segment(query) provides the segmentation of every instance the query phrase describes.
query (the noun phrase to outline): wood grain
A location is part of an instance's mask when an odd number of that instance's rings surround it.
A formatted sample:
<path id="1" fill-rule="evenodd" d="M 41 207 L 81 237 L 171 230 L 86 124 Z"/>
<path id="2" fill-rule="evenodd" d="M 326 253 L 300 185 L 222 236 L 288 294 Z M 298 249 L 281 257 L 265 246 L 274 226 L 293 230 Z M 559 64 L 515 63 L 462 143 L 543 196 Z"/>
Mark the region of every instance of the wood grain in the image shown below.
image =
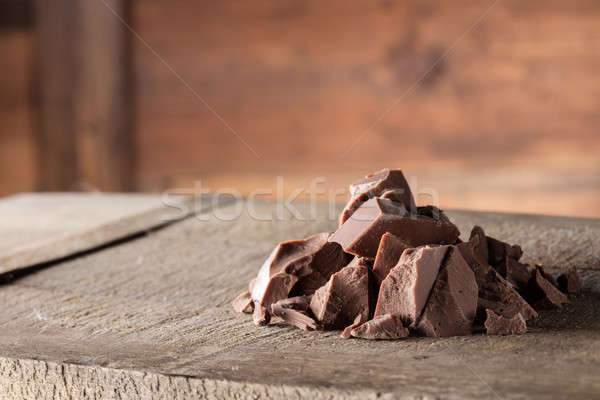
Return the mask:
<path id="1" fill-rule="evenodd" d="M 278 324 L 260 328 L 253 326 L 249 316 L 232 313 L 230 301 L 241 291 L 277 242 L 333 229 L 336 223 L 325 204 L 318 207 L 316 219 L 299 221 L 286 214 L 284 219 L 267 221 L 250 218 L 245 211 L 237 218 L 239 203 L 191 218 L 118 246 L 70 260 L 0 287 L 0 325 L 0 387 L 16 399 L 34 395 L 40 398 L 119 398 L 158 397 L 204 398 L 211 396 L 226 398 L 458 398 L 590 398 L 599 396 L 600 346 L 600 296 L 590 291 L 558 312 L 545 312 L 524 336 L 498 337 L 479 335 L 443 339 L 417 338 L 391 342 L 343 341 L 337 332 L 305 332 Z M 491 235 L 523 243 L 528 262 L 541 262 L 561 270 L 575 264 L 589 277 L 600 272 L 600 220 L 465 212 L 448 212 L 465 234 L 474 223 L 484 226 Z M 264 217 L 277 214 L 274 203 L 256 203 L 255 211 Z M 307 204 L 297 203 L 300 215 L 311 215 Z"/>

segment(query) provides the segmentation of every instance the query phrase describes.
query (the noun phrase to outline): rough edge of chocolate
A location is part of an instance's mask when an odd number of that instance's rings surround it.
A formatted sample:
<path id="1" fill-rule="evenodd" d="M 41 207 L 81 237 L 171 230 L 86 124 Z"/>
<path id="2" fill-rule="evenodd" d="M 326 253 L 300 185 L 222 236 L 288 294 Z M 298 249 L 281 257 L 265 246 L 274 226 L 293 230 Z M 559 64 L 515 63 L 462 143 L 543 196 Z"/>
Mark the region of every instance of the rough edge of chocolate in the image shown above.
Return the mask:
<path id="1" fill-rule="evenodd" d="M 526 322 L 522 315 L 518 313 L 510 319 L 497 314 L 493 311 L 489 309 L 486 309 L 486 313 L 487 317 L 485 322 L 486 334 L 491 335 L 506 335 L 525 334 L 527 331 L 527 327 Z"/>
<path id="2" fill-rule="evenodd" d="M 530 304 L 532 304 L 535 309 L 544 309 L 561 308 L 563 303 L 568 303 L 568 297 L 560 291 L 549 281 L 544 276 L 539 267 L 535 267 L 526 292 L 526 297 Z"/>
<path id="3" fill-rule="evenodd" d="M 233 301 L 232 304 L 235 312 L 242 313 L 252 313 L 254 309 L 254 303 L 251 297 L 250 292 L 246 291 L 237 296 Z"/>
<path id="4" fill-rule="evenodd" d="M 351 331 L 355 328 L 361 325 L 366 322 L 363 317 L 360 313 L 355 319 L 352 324 L 346 327 L 341 334 L 340 337 L 344 339 L 349 339 L 352 335 L 351 336 Z"/>
<path id="5" fill-rule="evenodd" d="M 267 325 L 270 321 L 270 314 L 269 310 L 258 302 L 254 301 L 253 323 L 257 326 L 262 326 Z"/>
<path id="6" fill-rule="evenodd" d="M 305 299 L 295 302 L 296 299 L 300 299 L 300 297 L 292 298 L 282 300 L 271 305 L 271 313 L 280 318 L 285 322 L 306 331 L 317 330 L 321 328 L 317 321 L 308 314 L 308 304 Z"/>
<path id="7" fill-rule="evenodd" d="M 409 330 L 403 326 L 400 316 L 392 314 L 384 314 L 368 321 L 351 330 L 351 336 L 364 339 L 375 340 L 387 340 L 403 338 L 409 336 Z"/>
<path id="8" fill-rule="evenodd" d="M 581 280 L 576 267 L 572 266 L 567 272 L 560 275 L 557 279 L 559 286 L 560 290 L 570 295 L 577 296 L 581 294 Z"/>

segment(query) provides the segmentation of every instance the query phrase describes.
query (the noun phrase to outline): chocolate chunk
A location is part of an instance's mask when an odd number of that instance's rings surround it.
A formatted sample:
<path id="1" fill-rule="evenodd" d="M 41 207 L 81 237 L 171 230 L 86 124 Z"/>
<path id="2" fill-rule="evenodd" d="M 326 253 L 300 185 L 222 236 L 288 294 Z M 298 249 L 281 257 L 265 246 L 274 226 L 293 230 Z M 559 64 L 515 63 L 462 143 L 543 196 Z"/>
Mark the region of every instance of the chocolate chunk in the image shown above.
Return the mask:
<path id="1" fill-rule="evenodd" d="M 538 268 L 543 277 L 551 283 L 556 287 L 559 288 L 559 285 L 555 277 L 551 274 L 545 271 L 545 270 L 541 265 L 537 264 L 536 263 L 536 268 Z"/>
<path id="2" fill-rule="evenodd" d="M 523 253 L 521 247 L 517 245 L 511 245 L 507 243 L 501 241 L 492 237 L 486 236 L 488 247 L 488 261 L 493 268 L 501 264 L 507 258 L 511 258 L 517 261 L 520 259 Z"/>
<path id="3" fill-rule="evenodd" d="M 577 270 L 575 266 L 572 266 L 567 273 L 561 274 L 558 278 L 558 282 L 560 290 L 571 295 L 581 295 L 581 282 Z"/>
<path id="4" fill-rule="evenodd" d="M 404 250 L 410 247 L 405 243 L 389 232 L 387 232 L 381 237 L 373 267 L 373 273 L 378 287 L 387 276 L 389 272 L 398 262 Z"/>
<path id="5" fill-rule="evenodd" d="M 423 246 L 405 250 L 397 264 L 389 273 L 382 283 L 380 289 L 375 312 L 375 317 L 387 314 L 395 314 L 401 317 L 404 325 L 409 326 L 415 322 L 421 313 L 438 274 L 440 266 L 450 246 Z"/>
<path id="6" fill-rule="evenodd" d="M 561 292 L 549 281 L 545 278 L 539 267 L 535 267 L 527 289 L 526 296 L 529 302 L 533 305 L 535 309 L 544 309 L 561 308 L 563 303 L 569 302 L 568 301 L 567 297 Z"/>
<path id="7" fill-rule="evenodd" d="M 423 335 L 436 337 L 466 335 L 471 333 L 476 312 L 477 304 L 478 289 L 474 274 L 456 247 L 452 246 L 448 251 L 448 254 L 440 271 L 423 312 L 417 325 L 417 331 Z"/>
<path id="8" fill-rule="evenodd" d="M 352 259 L 347 265 L 348 266 L 357 266 L 361 265 L 371 269 L 373 264 L 372 261 L 363 257 L 354 256 Z"/>
<path id="9" fill-rule="evenodd" d="M 473 245 L 473 249 L 476 256 L 480 257 L 481 261 L 485 262 L 487 264 L 489 259 L 488 246 L 487 239 L 484 230 L 478 226 L 474 226 L 471 231 L 469 240 Z"/>
<path id="10" fill-rule="evenodd" d="M 351 336 L 351 331 L 355 328 L 361 325 L 365 322 L 363 314 L 359 314 L 355 319 L 352 324 L 348 326 L 345 328 L 340 336 L 345 339 L 349 339 Z"/>
<path id="11" fill-rule="evenodd" d="M 514 288 L 510 283 L 503 278 L 481 257 L 481 252 L 478 257 L 474 250 L 478 248 L 480 237 L 472 235 L 470 241 L 456 246 L 463 257 L 474 273 L 478 288 L 477 320 L 482 322 L 486 319 L 485 309 L 488 308 L 493 310 L 497 314 L 510 318 L 519 313 L 527 320 L 537 317 L 537 313 Z"/>
<path id="12" fill-rule="evenodd" d="M 443 211 L 436 207 L 432 205 L 428 205 L 426 206 L 421 206 L 417 207 L 417 215 L 421 216 L 425 216 L 430 218 L 436 221 L 440 221 L 445 223 L 452 224 L 450 220 Z"/>
<path id="13" fill-rule="evenodd" d="M 487 316 L 485 323 L 486 331 L 488 335 L 504 335 L 525 334 L 527 330 L 526 322 L 522 315 L 518 313 L 511 318 L 508 318 L 498 315 L 493 311 L 487 308 L 486 312 Z"/>
<path id="14" fill-rule="evenodd" d="M 386 199 L 374 198 L 362 204 L 346 222 L 331 236 L 329 240 L 340 244 L 346 252 L 371 259 L 375 258 L 381 237 L 387 232 L 393 234 L 406 244 L 414 247 L 427 244 L 450 244 L 455 242 L 459 235 L 459 231 L 453 224 L 435 220 L 427 216 L 409 215 L 406 209 L 396 203 Z"/>
<path id="15" fill-rule="evenodd" d="M 294 294 L 311 294 L 326 282 L 332 274 L 342 268 L 346 261 L 346 257 L 339 245 L 328 241 L 329 234 L 321 233 L 302 240 L 289 241 L 279 244 L 264 263 L 260 270 L 252 288 L 251 295 L 253 300 L 260 303 L 269 313 L 271 304 L 287 297 L 294 287 Z"/>
<path id="16" fill-rule="evenodd" d="M 413 209 L 415 203 L 411 191 L 401 170 L 393 170 L 385 169 L 368 175 L 364 178 L 357 181 L 350 185 L 350 192 L 351 198 L 344 208 L 340 217 L 340 225 L 342 225 L 363 203 L 372 198 L 386 193 L 386 196 L 391 200 L 402 205 L 409 210 Z"/>
<path id="17" fill-rule="evenodd" d="M 310 304 L 310 308 L 318 321 L 325 327 L 330 328 L 342 328 L 352 323 L 358 315 L 362 315 L 363 319 L 367 320 L 370 314 L 369 305 L 369 271 L 367 267 L 363 265 L 348 266 L 332 275 L 328 283 L 316 291 L 312 297 Z"/>
<path id="18" fill-rule="evenodd" d="M 255 301 L 254 302 L 253 321 L 255 325 L 260 326 L 267 325 L 270 321 L 270 313 L 267 309 L 267 308 L 262 305 L 259 302 Z"/>
<path id="19" fill-rule="evenodd" d="M 496 267 L 496 271 L 503 277 L 516 287 L 522 293 L 526 288 L 531 277 L 531 272 L 530 272 L 527 264 L 523 264 L 517 261 L 512 258 L 508 257 Z"/>
<path id="20" fill-rule="evenodd" d="M 319 325 L 308 313 L 310 301 L 310 296 L 298 296 L 292 298 L 284 299 L 272 304 L 271 309 L 272 314 L 281 318 L 285 322 L 306 331 L 319 329 Z"/>
<path id="21" fill-rule="evenodd" d="M 232 303 L 233 307 L 236 312 L 245 313 L 252 313 L 254 308 L 253 301 L 251 297 L 250 292 L 244 292 L 235 298 Z"/>
<path id="22" fill-rule="evenodd" d="M 374 340 L 395 339 L 407 337 L 409 334 L 409 330 L 403 326 L 401 317 L 393 314 L 386 314 L 377 317 L 351 330 L 351 335 L 355 337 Z"/>

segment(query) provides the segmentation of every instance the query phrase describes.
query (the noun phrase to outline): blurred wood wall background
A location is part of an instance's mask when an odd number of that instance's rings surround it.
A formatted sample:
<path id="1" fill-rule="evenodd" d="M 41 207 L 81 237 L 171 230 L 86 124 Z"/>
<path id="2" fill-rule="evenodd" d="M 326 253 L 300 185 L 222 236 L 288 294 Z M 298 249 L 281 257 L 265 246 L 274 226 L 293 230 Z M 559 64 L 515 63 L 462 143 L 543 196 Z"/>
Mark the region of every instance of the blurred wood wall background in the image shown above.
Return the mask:
<path id="1" fill-rule="evenodd" d="M 418 179 L 418 187 L 436 189 L 441 206 L 600 217 L 600 2 L 588 0 L 481 1 L 316 1 L 210 2 L 146 0 L 32 1 L 0 0 L 0 195 L 33 190 L 130 190 L 159 191 L 171 188 L 191 188 L 198 178 L 209 188 L 234 187 L 245 195 L 258 186 L 273 187 L 277 174 L 285 177 L 286 193 L 318 176 L 327 177 L 326 187 L 342 187 L 360 175 L 382 167 L 399 167 Z M 406 95 L 402 95 L 441 58 L 435 68 Z M 258 157 L 230 131 L 242 136 Z M 484 14 L 480 24 L 468 30 Z"/>

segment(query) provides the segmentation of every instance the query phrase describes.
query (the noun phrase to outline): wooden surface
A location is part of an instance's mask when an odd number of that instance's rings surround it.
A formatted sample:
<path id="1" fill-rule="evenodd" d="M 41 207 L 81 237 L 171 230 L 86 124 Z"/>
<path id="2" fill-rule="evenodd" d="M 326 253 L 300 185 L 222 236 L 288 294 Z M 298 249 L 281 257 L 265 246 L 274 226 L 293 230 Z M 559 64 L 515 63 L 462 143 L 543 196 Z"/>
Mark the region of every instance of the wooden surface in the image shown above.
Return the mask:
<path id="1" fill-rule="evenodd" d="M 418 338 L 389 342 L 343 341 L 337 332 L 305 332 L 276 323 L 267 327 L 255 328 L 249 316 L 233 313 L 229 302 L 243 289 L 277 242 L 333 229 L 337 221 L 327 218 L 327 207 L 320 204 L 315 220 L 286 219 L 271 221 L 254 220 L 245 213 L 235 219 L 238 205 L 221 206 L 205 220 L 204 215 L 188 218 L 159 230 L 109 248 L 60 263 L 0 286 L 0 388 L 7 398 L 273 398 L 360 398 L 587 399 L 600 396 L 600 281 L 600 220 L 464 212 L 448 212 L 464 234 L 475 224 L 480 224 L 492 235 L 523 244 L 528 262 L 541 262 L 557 271 L 576 264 L 584 274 L 587 293 L 558 312 L 544 312 L 524 336 L 499 337 L 480 335 L 439 339 Z M 264 217 L 276 213 L 273 203 L 256 203 L 255 211 Z M 309 208 L 304 204 L 296 204 L 302 215 L 309 216 Z"/>
<path id="2" fill-rule="evenodd" d="M 56 193 L 52 194 L 24 194 L 0 199 L 0 274 L 65 257 L 109 243 L 153 228 L 182 217 L 192 211 L 189 198 L 181 197 L 170 197 L 171 207 L 158 196 L 146 195 L 93 194 Z M 186 210 L 174 208 L 181 204 L 185 206 Z"/>

